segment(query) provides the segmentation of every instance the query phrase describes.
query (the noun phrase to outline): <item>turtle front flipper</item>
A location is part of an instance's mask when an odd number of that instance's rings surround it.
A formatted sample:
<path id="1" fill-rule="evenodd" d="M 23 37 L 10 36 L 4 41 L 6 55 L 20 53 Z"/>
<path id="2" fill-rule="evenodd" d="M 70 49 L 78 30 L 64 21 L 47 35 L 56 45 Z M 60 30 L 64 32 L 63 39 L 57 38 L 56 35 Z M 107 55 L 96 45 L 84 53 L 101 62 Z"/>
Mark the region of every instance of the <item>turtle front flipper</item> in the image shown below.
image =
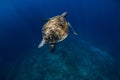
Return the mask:
<path id="1" fill-rule="evenodd" d="M 44 37 L 38 46 L 38 48 L 41 48 L 45 43 Z"/>
<path id="2" fill-rule="evenodd" d="M 71 28 L 74 35 L 78 35 L 74 29 L 68 21 L 68 26 Z"/>
<path id="3" fill-rule="evenodd" d="M 50 46 L 50 51 L 52 54 L 55 50 L 55 43 L 51 43 L 49 44 Z"/>

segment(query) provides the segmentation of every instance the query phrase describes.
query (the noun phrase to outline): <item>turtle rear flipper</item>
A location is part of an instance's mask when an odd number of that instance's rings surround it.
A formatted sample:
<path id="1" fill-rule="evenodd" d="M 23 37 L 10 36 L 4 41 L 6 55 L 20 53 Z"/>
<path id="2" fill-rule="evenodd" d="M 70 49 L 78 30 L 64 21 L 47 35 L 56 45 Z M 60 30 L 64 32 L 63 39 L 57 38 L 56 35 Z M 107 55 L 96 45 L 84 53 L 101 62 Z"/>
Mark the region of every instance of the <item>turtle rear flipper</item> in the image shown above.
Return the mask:
<path id="1" fill-rule="evenodd" d="M 64 14 L 63 12 L 61 16 L 63 17 L 66 17 L 67 13 L 68 12 L 64 12 Z"/>

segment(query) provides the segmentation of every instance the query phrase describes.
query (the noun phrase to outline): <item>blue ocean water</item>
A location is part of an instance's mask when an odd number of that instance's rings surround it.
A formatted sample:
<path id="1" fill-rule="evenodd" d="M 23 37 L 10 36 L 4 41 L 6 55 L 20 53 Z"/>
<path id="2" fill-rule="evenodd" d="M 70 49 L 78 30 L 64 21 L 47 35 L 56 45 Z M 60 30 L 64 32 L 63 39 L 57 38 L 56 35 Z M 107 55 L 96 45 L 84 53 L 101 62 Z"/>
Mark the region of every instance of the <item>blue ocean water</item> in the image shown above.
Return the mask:
<path id="1" fill-rule="evenodd" d="M 1 0 L 0 3 L 0 80 L 120 80 L 120 62 L 119 64 L 120 58 L 120 36 L 119 38 L 120 30 L 120 0 L 71 0 L 67 1 L 63 0 L 51 0 L 53 1 L 47 0 Z M 72 32 L 70 28 L 69 32 L 69 36 L 62 42 L 57 44 L 56 49 L 54 54 L 51 54 L 47 45 L 46 45 L 39 49 L 37 48 L 42 38 L 41 29 L 45 22 L 47 22 L 42 20 L 42 19 L 51 17 L 62 14 L 64 12 L 68 12 L 66 19 L 71 23 L 78 35 L 76 37 Z"/>

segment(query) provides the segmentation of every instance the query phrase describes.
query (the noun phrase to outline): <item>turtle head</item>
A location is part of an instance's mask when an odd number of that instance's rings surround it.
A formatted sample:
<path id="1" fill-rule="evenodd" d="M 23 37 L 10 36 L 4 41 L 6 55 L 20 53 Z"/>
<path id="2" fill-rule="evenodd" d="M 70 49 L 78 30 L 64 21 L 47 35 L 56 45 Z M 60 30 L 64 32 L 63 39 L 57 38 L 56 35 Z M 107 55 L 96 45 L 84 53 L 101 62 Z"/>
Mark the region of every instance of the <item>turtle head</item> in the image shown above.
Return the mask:
<path id="1" fill-rule="evenodd" d="M 51 43 L 49 44 L 50 46 L 50 51 L 52 54 L 55 50 L 55 43 Z"/>
<path id="2" fill-rule="evenodd" d="M 67 13 L 68 12 L 64 12 L 64 14 L 63 12 L 61 16 L 66 17 Z"/>

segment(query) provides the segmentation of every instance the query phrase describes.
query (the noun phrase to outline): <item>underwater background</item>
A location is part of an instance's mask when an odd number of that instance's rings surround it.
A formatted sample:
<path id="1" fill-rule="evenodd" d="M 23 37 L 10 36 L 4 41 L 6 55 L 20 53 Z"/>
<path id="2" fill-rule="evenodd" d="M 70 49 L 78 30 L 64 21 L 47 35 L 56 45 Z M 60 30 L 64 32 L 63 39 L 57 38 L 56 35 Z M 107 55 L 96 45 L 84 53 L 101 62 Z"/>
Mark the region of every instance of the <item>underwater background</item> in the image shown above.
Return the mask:
<path id="1" fill-rule="evenodd" d="M 0 80 L 120 80 L 120 0 L 0 0 Z M 51 55 L 48 45 L 44 45 L 42 48 L 38 49 L 38 45 L 42 39 L 41 29 L 43 25 L 47 22 L 41 19 L 43 19 L 52 17 L 58 15 L 62 14 L 64 12 L 68 12 L 66 18 L 71 24 L 79 35 L 75 36 L 69 28 L 69 36 L 63 41 L 57 44 L 55 52 Z"/>

